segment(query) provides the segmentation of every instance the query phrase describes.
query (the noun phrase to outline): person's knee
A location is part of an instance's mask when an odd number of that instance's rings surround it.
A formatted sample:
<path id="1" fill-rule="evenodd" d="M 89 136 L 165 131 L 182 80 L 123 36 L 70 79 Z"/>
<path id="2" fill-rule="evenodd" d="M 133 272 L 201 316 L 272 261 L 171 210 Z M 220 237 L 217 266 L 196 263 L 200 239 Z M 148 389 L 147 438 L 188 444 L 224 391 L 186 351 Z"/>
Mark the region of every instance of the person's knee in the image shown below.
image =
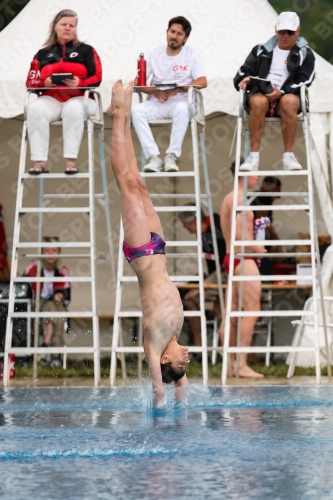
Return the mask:
<path id="1" fill-rule="evenodd" d="M 188 103 L 186 102 L 180 102 L 175 105 L 174 114 L 174 118 L 177 117 L 183 117 L 189 120 L 189 114 Z"/>
<path id="2" fill-rule="evenodd" d="M 198 292 L 194 289 L 191 289 L 186 292 L 184 296 L 183 302 L 187 310 L 198 310 L 199 308 Z"/>
<path id="3" fill-rule="evenodd" d="M 252 95 L 249 100 L 249 101 L 250 112 L 258 113 L 257 112 L 265 113 L 267 112 L 269 107 L 269 103 L 266 97 L 262 94 L 257 93 L 257 94 Z"/>
<path id="4" fill-rule="evenodd" d="M 47 108 L 43 102 L 42 100 L 40 103 L 38 98 L 37 100 L 31 103 L 28 108 L 28 112 L 27 114 L 28 120 L 39 119 L 43 117 L 47 116 Z"/>
<path id="5" fill-rule="evenodd" d="M 146 103 L 140 103 L 140 104 L 133 106 L 133 108 L 131 110 L 131 115 L 132 121 L 134 121 L 139 118 L 146 118 L 147 120 L 147 117 L 144 105 Z"/>
<path id="6" fill-rule="evenodd" d="M 279 106 L 279 111 L 286 114 L 291 115 L 297 115 L 300 103 L 299 98 L 296 96 L 292 94 L 286 94 L 280 99 Z"/>
<path id="7" fill-rule="evenodd" d="M 81 101 L 75 101 L 70 99 L 70 100 L 66 102 L 62 109 L 62 110 L 61 114 L 62 118 L 69 117 L 73 119 L 81 118 L 83 120 L 85 116 L 84 109 L 82 104 Z"/>

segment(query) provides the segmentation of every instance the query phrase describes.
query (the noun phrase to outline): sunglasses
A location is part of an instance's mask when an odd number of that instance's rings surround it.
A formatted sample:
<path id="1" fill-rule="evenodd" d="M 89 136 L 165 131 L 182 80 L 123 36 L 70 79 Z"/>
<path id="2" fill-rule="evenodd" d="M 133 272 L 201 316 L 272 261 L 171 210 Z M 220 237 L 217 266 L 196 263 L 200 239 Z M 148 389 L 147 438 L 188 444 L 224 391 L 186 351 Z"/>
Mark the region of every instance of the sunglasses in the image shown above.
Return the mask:
<path id="1" fill-rule="evenodd" d="M 279 29 L 278 34 L 284 36 L 282 35 L 288 34 L 290 36 L 294 35 L 296 31 L 289 30 L 285 29 L 286 30 L 280 30 Z"/>

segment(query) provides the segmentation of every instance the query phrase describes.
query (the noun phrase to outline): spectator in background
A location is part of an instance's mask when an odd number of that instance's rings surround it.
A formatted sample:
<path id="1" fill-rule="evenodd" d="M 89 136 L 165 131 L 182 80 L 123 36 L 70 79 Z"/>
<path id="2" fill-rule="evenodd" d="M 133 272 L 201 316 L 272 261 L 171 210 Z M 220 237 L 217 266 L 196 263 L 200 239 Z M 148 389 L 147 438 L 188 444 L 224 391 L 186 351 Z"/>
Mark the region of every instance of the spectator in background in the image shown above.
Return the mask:
<path id="1" fill-rule="evenodd" d="M 254 212 L 254 218 L 257 219 L 261 217 L 268 217 L 272 223 L 265 228 L 265 240 L 278 240 L 280 239 L 274 227 L 273 220 L 273 210 L 261 210 L 259 206 L 272 205 L 275 200 L 279 198 L 278 194 L 281 190 L 281 183 L 280 179 L 274 176 L 266 176 L 262 181 L 260 188 L 261 193 L 276 193 L 276 196 L 258 196 L 252 201 L 251 205 L 255 207 Z M 260 274 L 265 275 L 274 275 L 272 259 L 268 256 L 261 259 Z M 277 245 L 275 246 L 267 246 L 266 249 L 268 253 L 283 253 L 284 250 L 282 246 Z"/>
<path id="2" fill-rule="evenodd" d="M 232 284 L 232 296 L 231 311 L 237 311 L 239 307 L 239 302 L 241 298 L 242 310 L 251 312 L 258 311 L 258 316 L 246 316 L 239 319 L 241 322 L 241 331 L 240 346 L 245 347 L 250 345 L 253 337 L 254 326 L 260 314 L 261 281 L 253 280 L 255 281 L 243 281 L 241 286 L 237 281 Z M 223 266 L 226 273 L 230 274 L 231 233 L 233 217 L 233 209 L 234 189 L 226 195 L 222 203 L 220 212 L 221 218 L 221 226 L 226 242 L 226 254 L 223 261 Z M 254 240 L 254 213 L 251 211 L 245 211 L 245 228 L 243 228 L 243 214 L 239 213 L 236 218 L 236 229 L 235 240 Z M 242 264 L 238 257 L 234 257 L 233 270 L 233 276 L 239 276 L 242 271 L 242 276 L 259 276 L 259 271 L 257 265 L 257 259 L 252 256 L 246 256 Z M 263 378 L 263 375 L 256 372 L 249 367 L 247 363 L 247 354 L 242 354 L 240 358 L 239 367 L 239 376 L 243 378 Z M 230 317 L 230 337 L 229 346 L 237 346 L 237 317 Z M 238 177 L 238 196 L 237 205 L 242 205 L 244 198 L 244 176 Z M 265 248 L 261 245 L 246 246 L 246 253 L 265 253 Z M 258 176 L 252 175 L 247 177 L 247 187 L 249 190 L 254 189 L 258 181 Z M 230 356 L 233 377 L 236 375 L 236 355 L 232 352 Z M 221 322 L 220 332 L 221 346 L 224 342 L 224 326 Z M 235 161 L 231 166 L 232 175 L 235 175 Z M 235 246 L 235 253 L 239 253 L 242 248 Z M 230 290 L 227 289 L 226 300 Z"/>
<path id="3" fill-rule="evenodd" d="M 48 245 L 42 248 L 42 254 L 46 256 L 42 260 L 41 277 L 63 277 L 63 282 L 45 282 L 41 284 L 40 298 L 41 300 L 40 309 L 44 312 L 64 312 L 64 318 L 43 318 L 42 322 L 43 332 L 43 340 L 42 347 L 59 347 L 67 344 L 65 327 L 66 313 L 66 305 L 70 299 L 70 284 L 66 279 L 69 275 L 69 271 L 67 267 L 63 266 L 59 269 L 59 259 L 53 255 L 60 254 L 60 247 Z M 49 364 L 50 367 L 61 367 L 60 355 L 52 355 L 49 362 L 49 355 L 43 355 L 40 361 L 45 364 Z M 37 277 L 37 261 L 32 261 L 25 269 L 23 276 Z M 43 241 L 50 243 L 59 241 L 58 237 L 44 237 Z M 32 289 L 36 295 L 36 282 L 32 282 Z"/>
<path id="4" fill-rule="evenodd" d="M 100 59 L 93 47 L 78 40 L 77 31 L 78 15 L 72 10 L 63 8 L 54 18 L 50 26 L 49 36 L 44 45 L 33 58 L 39 62 L 40 72 L 40 87 L 45 87 L 50 89 L 42 92 L 38 99 L 29 104 L 27 120 L 31 154 L 31 159 L 36 163 L 29 170 L 29 174 L 36 175 L 48 172 L 47 167 L 49 136 L 49 123 L 62 119 L 63 129 L 65 173 L 69 175 L 78 173 L 76 163 L 84 128 L 84 91 L 79 87 L 99 87 L 102 77 L 102 68 Z M 62 81 L 62 90 L 58 90 L 56 85 L 52 83 L 52 74 L 73 74 L 73 79 L 67 78 Z M 98 109 L 95 100 L 91 98 L 88 103 L 90 115 L 94 115 Z M 29 71 L 26 84 L 27 88 L 31 86 Z"/>
<path id="5" fill-rule="evenodd" d="M 216 262 L 210 256 L 214 256 L 214 251 L 211 222 L 209 217 L 201 209 L 201 221 L 202 247 L 203 251 L 206 255 L 206 260 L 208 271 L 208 275 L 205 279 L 205 284 L 217 284 Z M 214 213 L 214 218 L 220 267 L 225 256 L 226 250 L 225 240 L 221 231 L 220 218 L 218 214 Z M 180 211 L 178 216 L 184 226 L 189 232 L 193 234 L 197 232 L 197 228 L 196 211 Z M 199 310 L 199 293 L 198 289 L 191 289 L 185 294 L 184 303 L 188 310 Z M 201 326 L 200 317 L 189 317 L 190 323 L 193 334 L 194 346 L 201 346 Z M 221 314 L 219 300 L 215 293 L 206 291 L 205 298 L 216 297 L 214 304 L 214 312 L 219 318 Z M 190 203 L 190 205 L 195 207 L 195 203 Z"/>

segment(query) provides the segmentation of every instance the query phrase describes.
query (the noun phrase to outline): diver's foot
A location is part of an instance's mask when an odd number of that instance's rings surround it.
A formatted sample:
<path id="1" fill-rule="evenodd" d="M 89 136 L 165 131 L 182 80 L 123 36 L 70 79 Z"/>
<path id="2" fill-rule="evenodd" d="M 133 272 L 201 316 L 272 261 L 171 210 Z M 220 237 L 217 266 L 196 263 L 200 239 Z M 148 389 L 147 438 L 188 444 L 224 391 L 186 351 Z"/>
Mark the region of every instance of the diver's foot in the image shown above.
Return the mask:
<path id="1" fill-rule="evenodd" d="M 253 370 L 247 365 L 246 365 L 242 367 L 239 367 L 239 377 L 242 378 L 264 379 L 264 375 L 256 372 Z M 233 371 L 233 376 L 236 376 L 236 369 L 234 366 Z"/>
<path id="2" fill-rule="evenodd" d="M 106 112 L 113 118 L 122 117 L 125 115 L 126 108 L 125 97 L 125 91 L 123 85 L 122 80 L 117 80 L 117 82 L 113 85 L 112 90 L 111 103 Z"/>
<path id="3" fill-rule="evenodd" d="M 126 117 L 129 118 L 130 116 L 132 102 L 133 90 L 134 85 L 134 81 L 130 81 L 128 85 L 125 90 L 125 101 Z"/>

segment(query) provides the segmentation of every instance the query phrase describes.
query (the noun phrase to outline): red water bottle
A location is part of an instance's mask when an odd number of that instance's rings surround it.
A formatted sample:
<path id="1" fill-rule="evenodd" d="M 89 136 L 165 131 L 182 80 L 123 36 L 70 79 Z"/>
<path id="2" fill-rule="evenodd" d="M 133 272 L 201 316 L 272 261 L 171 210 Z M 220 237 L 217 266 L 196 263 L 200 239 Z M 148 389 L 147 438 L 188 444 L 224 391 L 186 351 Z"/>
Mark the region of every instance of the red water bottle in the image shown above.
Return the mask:
<path id="1" fill-rule="evenodd" d="M 9 361 L 10 361 L 9 373 L 9 377 L 10 379 L 14 379 L 15 377 L 15 355 L 14 353 L 10 353 L 10 357 Z"/>
<path id="2" fill-rule="evenodd" d="M 30 87 L 34 88 L 38 88 L 40 85 L 40 65 L 38 59 L 34 58 L 32 62 L 31 61 L 30 74 Z"/>
<path id="3" fill-rule="evenodd" d="M 137 73 L 138 79 L 138 86 L 146 86 L 146 62 L 144 58 L 144 54 L 142 52 L 138 60 L 138 75 Z"/>

